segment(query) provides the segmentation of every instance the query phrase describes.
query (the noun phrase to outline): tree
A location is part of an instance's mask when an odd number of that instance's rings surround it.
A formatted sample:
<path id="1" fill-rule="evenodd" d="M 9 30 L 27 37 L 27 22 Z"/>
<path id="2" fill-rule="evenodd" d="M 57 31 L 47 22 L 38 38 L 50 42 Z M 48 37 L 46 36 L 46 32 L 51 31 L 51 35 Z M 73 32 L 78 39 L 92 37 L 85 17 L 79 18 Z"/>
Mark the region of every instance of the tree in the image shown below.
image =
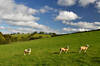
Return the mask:
<path id="1" fill-rule="evenodd" d="M 37 34 L 36 30 L 35 33 L 34 31 L 31 35 Z"/>
<path id="2" fill-rule="evenodd" d="M 50 34 L 53 38 L 54 37 L 58 35 L 55 33 L 49 33 L 49 36 Z"/>
<path id="3" fill-rule="evenodd" d="M 4 44 L 9 43 L 1 32 L 0 33 L 0 44 Z"/>
<path id="4" fill-rule="evenodd" d="M 44 34 L 46 33 L 41 31 L 39 34 Z"/>

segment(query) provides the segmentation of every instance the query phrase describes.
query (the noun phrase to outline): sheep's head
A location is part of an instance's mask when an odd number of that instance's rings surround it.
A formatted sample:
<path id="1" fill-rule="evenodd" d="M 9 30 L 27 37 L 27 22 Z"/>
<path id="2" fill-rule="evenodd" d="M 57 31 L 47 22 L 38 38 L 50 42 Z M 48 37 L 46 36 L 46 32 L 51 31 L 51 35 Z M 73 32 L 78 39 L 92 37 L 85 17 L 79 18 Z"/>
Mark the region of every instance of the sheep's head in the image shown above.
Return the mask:
<path id="1" fill-rule="evenodd" d="M 30 49 L 32 48 L 28 48 L 28 51 L 32 50 Z"/>
<path id="2" fill-rule="evenodd" d="M 69 49 L 69 46 L 66 47 Z"/>
<path id="3" fill-rule="evenodd" d="M 88 43 L 86 46 L 89 47 Z"/>
<path id="4" fill-rule="evenodd" d="M 68 45 L 64 48 L 68 48 L 69 50 L 69 45 Z"/>

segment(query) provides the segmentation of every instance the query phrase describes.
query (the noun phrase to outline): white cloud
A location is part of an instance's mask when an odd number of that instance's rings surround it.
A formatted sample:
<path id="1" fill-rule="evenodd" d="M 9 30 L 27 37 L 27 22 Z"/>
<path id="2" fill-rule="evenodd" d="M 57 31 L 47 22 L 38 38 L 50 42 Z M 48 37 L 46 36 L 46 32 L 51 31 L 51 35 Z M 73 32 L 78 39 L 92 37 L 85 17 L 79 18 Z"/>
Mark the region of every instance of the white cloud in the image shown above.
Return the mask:
<path id="1" fill-rule="evenodd" d="M 63 21 L 63 24 L 75 26 L 80 28 L 89 29 L 100 29 L 100 22 L 81 22 L 83 21 L 77 22 L 69 22 Z"/>
<path id="2" fill-rule="evenodd" d="M 34 16 L 33 15 L 37 13 L 37 10 L 35 9 L 30 8 L 24 5 L 20 4 L 17 5 L 14 1 L 15 0 L 0 0 L 0 19 L 3 20 L 8 20 L 15 21 L 13 20 L 23 21 L 21 20 L 26 21 L 30 20 L 28 21 L 32 20 L 30 21 L 34 20 L 32 21 L 36 20 L 40 19 Z M 2 4 L 2 3 L 6 3 L 7 4 Z"/>
<path id="3" fill-rule="evenodd" d="M 96 2 L 96 9 L 97 7 L 99 14 L 100 12 L 100 0 Z"/>
<path id="4" fill-rule="evenodd" d="M 96 2 L 96 0 L 79 0 L 79 4 L 84 7 L 90 4 L 92 4 Z"/>
<path id="5" fill-rule="evenodd" d="M 45 9 L 40 9 L 41 14 L 42 13 L 46 13 L 48 11 Z"/>
<path id="6" fill-rule="evenodd" d="M 90 4 L 92 4 L 96 2 L 97 1 L 99 0 L 58 0 L 57 3 L 58 5 L 63 6 L 72 6 L 76 4 L 78 2 L 80 5 L 81 6 L 85 7 L 86 6 Z"/>
<path id="7" fill-rule="evenodd" d="M 20 13 L 16 14 L 11 13 L 13 14 L 8 15 L 10 14 L 6 14 L 2 15 L 1 19 L 8 21 L 14 21 L 12 22 L 17 21 L 37 21 L 41 18 L 37 17 L 36 17 L 32 15 L 28 15 Z"/>
<path id="8" fill-rule="evenodd" d="M 31 33 L 35 31 L 40 32 L 40 31 L 47 32 L 47 33 L 51 32 L 59 34 L 63 33 L 58 31 L 59 30 L 54 30 L 49 28 L 41 30 L 41 29 L 38 30 L 34 28 L 26 27 L 21 27 L 15 28 L 10 26 L 6 27 L 4 26 L 0 26 L 0 30 L 1 29 L 3 33 L 7 34 L 8 33 L 19 33 L 17 32 L 24 33 Z"/>
<path id="9" fill-rule="evenodd" d="M 50 28 L 44 25 L 40 24 L 39 24 L 35 22 L 32 21 L 28 22 L 30 21 L 26 22 L 21 21 L 23 22 L 18 22 L 14 21 L 16 22 L 8 21 L 7 23 L 14 26 L 18 26 L 22 27 L 20 26 L 24 27 L 28 27 L 38 29 L 44 30 Z"/>
<path id="10" fill-rule="evenodd" d="M 58 0 L 57 4 L 63 6 L 71 6 L 75 4 L 76 2 L 76 0 Z"/>
<path id="11" fill-rule="evenodd" d="M 56 20 L 67 21 L 75 20 L 79 18 L 80 18 L 77 14 L 71 11 L 60 11 L 58 16 L 56 16 Z"/>
<path id="12" fill-rule="evenodd" d="M 8 25 L 13 27 L 6 28 L 8 27 L 0 27 L 1 28 L 4 30 L 8 30 L 10 32 L 31 32 L 35 30 L 38 31 L 53 32 L 60 33 L 58 31 L 54 30 L 49 27 L 38 23 L 37 21 L 41 20 L 39 19 L 41 18 L 34 16 L 40 11 L 26 6 L 23 4 L 16 4 L 14 0 L 0 0 L 0 21 L 4 22 Z M 52 10 L 54 9 L 47 6 L 44 7 L 44 9 L 47 11 Z M 14 28 L 16 25 L 17 28 L 16 29 Z"/>
<path id="13" fill-rule="evenodd" d="M 18 33 L 16 32 L 25 33 L 30 33 L 36 31 L 31 28 L 27 28 L 23 27 L 16 28 L 10 27 L 0 26 L 0 29 L 5 30 L 7 31 L 3 31 L 3 33 L 7 32 L 8 33 Z"/>
<path id="14" fill-rule="evenodd" d="M 46 5 L 38 11 L 40 11 L 40 13 L 45 13 L 56 9 L 50 7 Z"/>
<path id="15" fill-rule="evenodd" d="M 100 25 L 100 22 L 94 22 L 95 25 Z"/>
<path id="16" fill-rule="evenodd" d="M 89 31 L 89 29 L 79 28 L 63 28 L 63 31 L 72 32 L 80 32 L 85 31 Z"/>
<path id="17" fill-rule="evenodd" d="M 1 31 L 2 29 L 6 29 L 5 28 L 4 26 L 0 26 Z"/>

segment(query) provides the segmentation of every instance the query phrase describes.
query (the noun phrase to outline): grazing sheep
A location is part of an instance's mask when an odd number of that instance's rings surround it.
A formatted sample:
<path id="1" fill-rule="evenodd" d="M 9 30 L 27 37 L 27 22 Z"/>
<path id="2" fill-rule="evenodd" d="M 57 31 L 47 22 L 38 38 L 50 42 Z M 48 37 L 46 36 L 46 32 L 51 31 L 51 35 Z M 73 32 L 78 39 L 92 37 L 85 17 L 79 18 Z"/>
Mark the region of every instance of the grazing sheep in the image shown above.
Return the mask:
<path id="1" fill-rule="evenodd" d="M 80 49 L 79 53 L 82 51 L 86 52 L 89 46 L 90 45 L 85 45 L 87 46 L 81 46 Z"/>
<path id="2" fill-rule="evenodd" d="M 30 56 L 31 52 L 31 48 L 26 49 L 24 51 L 24 55 L 29 54 Z"/>
<path id="3" fill-rule="evenodd" d="M 60 53 L 58 54 L 61 54 L 63 52 L 67 53 L 69 50 L 69 46 L 66 47 L 68 48 L 60 48 Z"/>

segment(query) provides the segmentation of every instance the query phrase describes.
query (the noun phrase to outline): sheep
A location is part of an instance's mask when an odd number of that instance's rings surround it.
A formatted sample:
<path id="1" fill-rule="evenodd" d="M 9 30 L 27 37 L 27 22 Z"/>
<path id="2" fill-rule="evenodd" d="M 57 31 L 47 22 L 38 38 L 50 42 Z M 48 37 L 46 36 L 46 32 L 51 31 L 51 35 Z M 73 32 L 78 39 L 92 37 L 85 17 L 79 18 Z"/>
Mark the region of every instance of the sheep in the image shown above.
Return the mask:
<path id="1" fill-rule="evenodd" d="M 88 44 L 85 46 L 81 46 L 80 49 L 79 53 L 82 51 L 84 51 L 85 54 L 89 46 Z"/>
<path id="2" fill-rule="evenodd" d="M 24 55 L 29 54 L 30 56 L 31 52 L 31 48 L 26 49 L 24 51 Z"/>
<path id="3" fill-rule="evenodd" d="M 69 46 L 66 47 L 68 48 L 60 48 L 60 53 L 58 54 L 61 54 L 63 52 L 67 53 L 69 50 Z"/>

